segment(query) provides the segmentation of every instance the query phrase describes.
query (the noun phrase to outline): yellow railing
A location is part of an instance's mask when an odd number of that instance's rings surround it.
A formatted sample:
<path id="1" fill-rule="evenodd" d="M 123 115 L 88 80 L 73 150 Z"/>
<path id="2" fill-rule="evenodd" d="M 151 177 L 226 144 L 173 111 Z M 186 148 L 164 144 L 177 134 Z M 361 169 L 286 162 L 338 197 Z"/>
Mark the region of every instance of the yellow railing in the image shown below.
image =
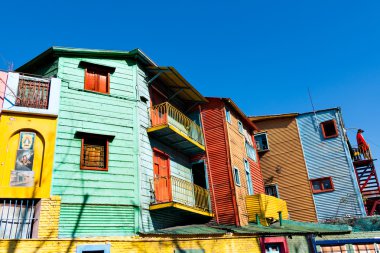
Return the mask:
<path id="1" fill-rule="evenodd" d="M 167 195 L 172 197 L 172 201 L 179 203 L 205 211 L 210 212 L 209 203 L 209 191 L 204 188 L 187 181 L 174 176 L 170 176 L 170 181 L 172 194 Z M 155 184 L 159 181 L 154 179 Z M 155 185 L 155 189 L 156 187 L 159 185 Z"/>
<path id="2" fill-rule="evenodd" d="M 360 146 L 357 148 L 352 148 L 352 149 L 354 156 L 354 161 L 368 160 L 372 160 L 372 156 L 371 151 L 369 147 L 368 148 L 364 148 Z"/>
<path id="3" fill-rule="evenodd" d="M 173 106 L 169 102 L 165 102 L 158 105 L 153 106 L 150 110 L 151 114 L 151 123 L 152 127 L 166 124 L 171 125 L 175 127 L 179 130 L 184 133 L 191 138 L 204 146 L 203 136 L 202 135 L 202 131 L 199 125 L 198 125 L 179 110 Z"/>
<path id="4" fill-rule="evenodd" d="M 181 203 L 207 211 L 209 211 L 209 191 L 199 186 L 192 183 L 176 177 L 171 175 L 172 196 L 174 201 Z"/>

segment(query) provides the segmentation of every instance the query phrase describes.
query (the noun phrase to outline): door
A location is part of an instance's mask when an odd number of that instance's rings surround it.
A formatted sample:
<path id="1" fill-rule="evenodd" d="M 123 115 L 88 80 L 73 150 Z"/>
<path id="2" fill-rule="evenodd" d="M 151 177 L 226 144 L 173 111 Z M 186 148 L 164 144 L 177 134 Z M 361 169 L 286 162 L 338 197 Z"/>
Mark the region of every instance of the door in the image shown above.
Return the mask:
<path id="1" fill-rule="evenodd" d="M 157 203 L 168 202 L 172 201 L 170 174 L 169 161 L 169 156 L 160 151 L 155 150 L 154 153 L 154 183 L 155 199 Z"/>

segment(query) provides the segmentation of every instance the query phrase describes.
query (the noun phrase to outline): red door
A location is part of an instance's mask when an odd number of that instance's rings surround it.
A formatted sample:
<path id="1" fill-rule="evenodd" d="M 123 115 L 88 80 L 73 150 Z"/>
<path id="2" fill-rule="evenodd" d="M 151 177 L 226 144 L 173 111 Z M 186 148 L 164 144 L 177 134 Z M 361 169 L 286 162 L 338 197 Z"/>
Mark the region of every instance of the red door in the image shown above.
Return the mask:
<path id="1" fill-rule="evenodd" d="M 154 151 L 154 186 L 156 202 L 170 202 L 172 198 L 171 197 L 171 186 L 170 177 L 169 158 L 167 155 L 159 151 Z"/>

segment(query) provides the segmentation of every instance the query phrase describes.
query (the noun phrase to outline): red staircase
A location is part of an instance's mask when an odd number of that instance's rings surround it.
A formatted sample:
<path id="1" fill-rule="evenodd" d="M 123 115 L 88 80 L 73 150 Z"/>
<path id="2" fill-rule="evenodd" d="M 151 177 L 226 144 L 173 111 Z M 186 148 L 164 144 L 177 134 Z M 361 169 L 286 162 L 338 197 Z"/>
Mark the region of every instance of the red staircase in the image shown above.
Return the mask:
<path id="1" fill-rule="evenodd" d="M 366 207 L 367 215 L 371 216 L 375 214 L 380 214 L 380 187 L 373 159 L 368 149 L 366 154 L 357 148 L 353 148 L 353 163 L 355 170 L 361 193 Z"/>

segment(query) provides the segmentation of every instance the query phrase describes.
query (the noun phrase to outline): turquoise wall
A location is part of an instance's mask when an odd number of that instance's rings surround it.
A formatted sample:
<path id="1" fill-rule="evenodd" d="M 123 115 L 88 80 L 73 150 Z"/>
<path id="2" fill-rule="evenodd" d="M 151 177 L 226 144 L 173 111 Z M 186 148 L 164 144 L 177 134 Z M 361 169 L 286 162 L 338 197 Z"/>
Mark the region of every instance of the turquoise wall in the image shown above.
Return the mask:
<path id="1" fill-rule="evenodd" d="M 62 197 L 62 202 L 59 233 L 60 237 L 123 235 L 134 233 L 138 231 L 139 195 L 138 152 L 137 141 L 138 137 L 137 120 L 136 63 L 123 60 L 59 57 L 57 76 L 62 79 L 61 96 L 52 190 L 52 195 L 58 195 Z M 115 136 L 109 144 L 109 156 L 108 171 L 102 171 L 80 170 L 81 139 L 75 136 L 78 131 L 83 132 Z M 91 92 L 84 90 L 84 69 L 79 67 L 80 60 L 116 68 L 110 79 L 110 95 Z"/>

